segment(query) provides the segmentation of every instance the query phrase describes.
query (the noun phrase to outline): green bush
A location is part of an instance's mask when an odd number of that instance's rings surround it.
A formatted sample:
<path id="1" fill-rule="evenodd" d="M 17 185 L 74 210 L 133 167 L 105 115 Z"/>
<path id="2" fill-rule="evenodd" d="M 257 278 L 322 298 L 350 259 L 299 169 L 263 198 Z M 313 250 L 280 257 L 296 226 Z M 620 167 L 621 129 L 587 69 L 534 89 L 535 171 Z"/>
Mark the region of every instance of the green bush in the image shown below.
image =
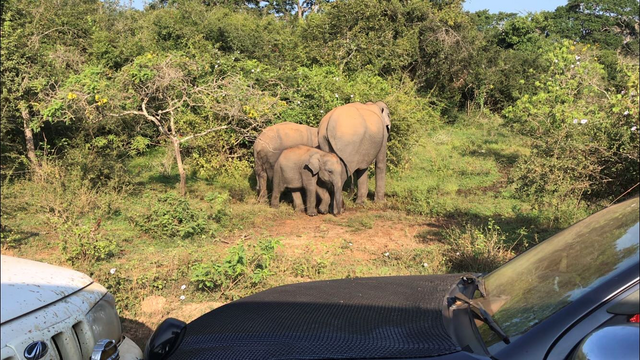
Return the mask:
<path id="1" fill-rule="evenodd" d="M 230 195 L 226 192 L 211 192 L 206 194 L 204 200 L 210 205 L 209 219 L 213 220 L 217 223 L 224 223 L 229 215 L 229 205 Z"/>
<path id="2" fill-rule="evenodd" d="M 253 173 L 253 167 L 247 160 L 228 160 L 213 178 L 213 183 L 218 187 L 228 192 L 228 196 L 233 199 L 239 201 L 243 201 L 253 196 L 254 192 L 251 185 L 255 180 L 255 176 Z"/>
<path id="3" fill-rule="evenodd" d="M 114 273 L 110 273 L 107 275 L 97 277 L 96 280 L 108 290 L 112 294 L 113 294 L 116 300 L 116 307 L 119 313 L 128 312 L 133 312 L 142 299 L 136 288 L 136 282 L 123 275 L 122 277 L 118 270 Z"/>
<path id="4" fill-rule="evenodd" d="M 330 263 L 327 259 L 312 257 L 301 257 L 294 260 L 292 265 L 292 269 L 294 276 L 302 278 L 311 279 L 316 279 L 326 274 L 329 268 Z"/>
<path id="5" fill-rule="evenodd" d="M 80 263 L 89 263 L 111 259 L 119 253 L 119 247 L 116 241 L 88 226 L 84 225 L 76 227 L 63 226 L 61 238 L 61 250 L 65 257 L 65 259 L 73 264 Z"/>
<path id="6" fill-rule="evenodd" d="M 226 257 L 219 262 L 198 263 L 193 266 L 190 279 L 196 284 L 197 288 L 210 291 L 218 291 L 232 296 L 233 290 L 244 290 L 252 288 L 262 283 L 275 272 L 271 269 L 271 264 L 276 255 L 276 250 L 280 244 L 279 240 L 271 239 L 266 239 L 258 242 L 257 244 L 248 246 L 241 244 L 234 246 L 228 249 Z"/>
<path id="7" fill-rule="evenodd" d="M 192 209 L 188 199 L 173 192 L 169 192 L 157 198 L 156 202 L 149 213 L 134 220 L 139 227 L 147 234 L 157 236 L 161 238 L 178 238 L 187 239 L 202 233 L 205 230 L 206 224 L 205 216 L 200 212 Z"/>
<path id="8" fill-rule="evenodd" d="M 594 58 L 598 55 L 590 50 L 590 46 L 573 45 L 569 40 L 556 45 L 544 56 L 549 67 L 546 73 L 540 75 L 533 85 L 538 89 L 532 96 L 526 95 L 504 111 L 506 121 L 519 132 L 530 137 L 532 153 L 519 159 L 511 179 L 516 188 L 516 194 L 531 200 L 538 209 L 558 212 L 563 207 L 575 207 L 583 200 L 593 200 L 612 199 L 637 183 L 639 141 L 637 128 L 638 122 L 638 69 L 637 65 L 629 65 L 625 68 L 628 80 L 626 90 L 617 94 L 605 88 L 605 73 L 603 67 Z"/>
<path id="9" fill-rule="evenodd" d="M 444 255 L 448 262 L 451 270 L 457 272 L 489 272 L 501 265 L 516 255 L 512 252 L 512 248 L 515 244 L 510 245 L 505 243 L 506 235 L 491 219 L 487 225 L 478 227 L 473 225 L 468 224 L 461 229 L 456 227 L 448 229 L 444 234 L 444 242 L 446 246 L 444 250 Z"/>
<path id="10" fill-rule="evenodd" d="M 25 238 L 26 236 L 6 227 L 3 226 L 0 232 L 0 246 L 3 250 L 16 248 L 20 246 L 21 240 Z"/>

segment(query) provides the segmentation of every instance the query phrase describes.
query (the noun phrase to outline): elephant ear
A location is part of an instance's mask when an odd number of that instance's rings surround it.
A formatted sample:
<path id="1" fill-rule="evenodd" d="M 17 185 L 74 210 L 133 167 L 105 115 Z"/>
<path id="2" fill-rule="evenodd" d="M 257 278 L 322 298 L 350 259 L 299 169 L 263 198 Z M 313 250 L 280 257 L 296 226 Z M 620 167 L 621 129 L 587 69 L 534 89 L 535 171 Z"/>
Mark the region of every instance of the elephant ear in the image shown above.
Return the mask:
<path id="1" fill-rule="evenodd" d="M 388 106 L 383 102 L 379 101 L 375 103 L 378 107 L 380 109 L 382 118 L 385 126 L 386 126 L 388 133 L 390 130 L 391 126 L 389 110 Z"/>
<path id="2" fill-rule="evenodd" d="M 316 154 L 310 157 L 308 162 L 305 164 L 308 169 L 311 170 L 312 175 L 314 175 L 314 176 L 319 172 L 320 168 L 320 155 Z"/>

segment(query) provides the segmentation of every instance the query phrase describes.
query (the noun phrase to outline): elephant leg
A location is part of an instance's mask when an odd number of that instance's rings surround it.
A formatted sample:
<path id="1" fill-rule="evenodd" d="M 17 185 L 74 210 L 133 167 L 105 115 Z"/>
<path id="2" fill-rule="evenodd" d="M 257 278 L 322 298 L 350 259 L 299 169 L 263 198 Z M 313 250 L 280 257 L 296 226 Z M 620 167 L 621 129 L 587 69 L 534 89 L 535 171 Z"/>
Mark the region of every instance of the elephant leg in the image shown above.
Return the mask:
<path id="1" fill-rule="evenodd" d="M 316 208 L 316 191 L 317 187 L 316 182 L 316 178 L 312 178 L 305 182 L 304 186 L 305 190 L 307 199 L 306 207 L 307 205 L 306 213 L 310 216 L 315 216 L 318 214 Z"/>
<path id="2" fill-rule="evenodd" d="M 258 201 L 260 202 L 264 201 L 267 197 L 267 176 L 266 172 L 264 172 L 258 173 L 257 171 L 256 175 L 258 190 Z"/>
<path id="3" fill-rule="evenodd" d="M 301 191 L 297 190 L 296 191 L 292 191 L 292 195 L 294 207 L 295 212 L 304 212 L 304 203 L 302 197 Z"/>
<path id="4" fill-rule="evenodd" d="M 353 173 L 357 179 L 357 195 L 356 204 L 363 205 L 367 197 L 368 193 L 368 181 L 367 168 L 362 170 L 357 170 Z"/>
<path id="5" fill-rule="evenodd" d="M 375 180 L 376 184 L 375 193 L 375 202 L 385 202 L 385 193 L 386 171 L 386 161 L 387 145 L 385 141 L 376 159 L 375 166 Z"/>
<path id="6" fill-rule="evenodd" d="M 284 187 L 282 183 L 279 168 L 274 171 L 273 185 L 273 189 L 271 199 L 271 207 L 274 208 L 278 208 L 279 206 L 279 202 L 281 193 L 284 189 Z"/>
<path id="7" fill-rule="evenodd" d="M 319 214 L 327 214 L 329 211 L 329 206 L 331 201 L 331 197 L 328 191 L 328 190 L 321 186 L 317 186 L 317 193 L 319 196 L 321 200 L 318 210 Z"/>

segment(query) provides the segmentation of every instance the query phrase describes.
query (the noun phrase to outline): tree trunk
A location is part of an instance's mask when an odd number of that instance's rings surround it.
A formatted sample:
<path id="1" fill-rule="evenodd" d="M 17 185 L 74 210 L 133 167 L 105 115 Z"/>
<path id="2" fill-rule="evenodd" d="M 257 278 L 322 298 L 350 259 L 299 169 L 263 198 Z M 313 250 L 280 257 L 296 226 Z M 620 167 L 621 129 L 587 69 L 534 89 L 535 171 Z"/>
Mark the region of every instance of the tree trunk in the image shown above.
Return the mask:
<path id="1" fill-rule="evenodd" d="M 34 143 L 33 136 L 33 132 L 30 126 L 31 119 L 28 108 L 26 107 L 21 109 L 21 113 L 23 118 L 23 126 L 27 151 L 27 156 L 35 170 L 38 170 L 39 164 L 36 156 Z"/>
<path id="2" fill-rule="evenodd" d="M 183 165 L 181 155 L 180 146 L 180 142 L 178 138 L 172 136 L 171 139 L 173 144 L 175 155 L 176 160 L 178 167 L 180 178 L 180 190 L 181 196 L 185 196 L 186 192 L 186 174 Z"/>

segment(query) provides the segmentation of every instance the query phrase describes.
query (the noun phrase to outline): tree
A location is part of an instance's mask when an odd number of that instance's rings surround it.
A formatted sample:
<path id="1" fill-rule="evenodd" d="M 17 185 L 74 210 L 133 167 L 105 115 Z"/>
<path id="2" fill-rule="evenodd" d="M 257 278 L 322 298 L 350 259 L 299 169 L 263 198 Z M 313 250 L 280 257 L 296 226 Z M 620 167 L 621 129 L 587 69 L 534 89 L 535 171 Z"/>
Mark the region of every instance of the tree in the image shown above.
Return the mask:
<path id="1" fill-rule="evenodd" d="M 639 55 L 638 42 L 640 36 L 639 11 L 639 2 L 635 0 L 570 0 L 566 6 L 558 7 L 555 12 L 551 14 L 553 21 L 553 26 L 550 31 L 562 37 L 576 40 L 585 41 L 592 44 L 599 44 L 606 48 L 615 50 L 622 49 L 632 55 Z"/>
<path id="2" fill-rule="evenodd" d="M 554 206 L 574 206 L 571 202 L 586 199 L 598 200 L 621 194 L 637 183 L 639 175 L 638 100 L 638 64 L 626 64 L 622 68 L 628 81 L 625 91 L 615 93 L 605 88 L 605 70 L 595 59 L 597 55 L 589 44 L 576 46 L 569 39 L 555 44 L 544 55 L 546 72 L 540 71 L 530 85 L 536 91 L 523 96 L 503 112 L 508 123 L 516 130 L 530 138 L 532 152 L 518 160 L 512 179 L 519 194 L 533 199 L 535 204 L 541 207 Z"/>
<path id="3" fill-rule="evenodd" d="M 277 97 L 273 97 L 253 87 L 251 82 L 241 76 L 236 76 L 216 71 L 217 66 L 212 69 L 179 53 L 157 54 L 149 53 L 138 57 L 119 72 L 111 75 L 109 71 L 99 67 L 88 67 L 80 74 L 71 78 L 59 93 L 58 97 L 49 104 L 48 112 L 72 121 L 80 119 L 91 122 L 129 116 L 152 123 L 158 130 L 160 137 L 168 139 L 173 149 L 180 178 L 180 194 L 186 195 L 186 174 L 181 149 L 184 143 L 196 138 L 203 137 L 213 132 L 230 129 L 242 138 L 250 138 L 270 120 L 281 104 Z"/>
<path id="4" fill-rule="evenodd" d="M 44 138 L 41 130 L 46 121 L 59 121 L 43 112 L 61 84 L 72 74 L 80 70 L 87 61 L 87 51 L 92 35 L 103 19 L 118 11 L 117 6 L 111 2 L 75 0 L 62 1 L 46 0 L 35 2 L 24 0 L 9 0 L 2 3 L 2 45 L 1 49 L 2 65 L 2 143 L 13 144 L 12 154 L 25 154 L 33 170 L 39 170 L 38 145 Z M 20 142 L 24 144 L 18 148 Z M 21 141 L 16 136 L 22 137 Z"/>

